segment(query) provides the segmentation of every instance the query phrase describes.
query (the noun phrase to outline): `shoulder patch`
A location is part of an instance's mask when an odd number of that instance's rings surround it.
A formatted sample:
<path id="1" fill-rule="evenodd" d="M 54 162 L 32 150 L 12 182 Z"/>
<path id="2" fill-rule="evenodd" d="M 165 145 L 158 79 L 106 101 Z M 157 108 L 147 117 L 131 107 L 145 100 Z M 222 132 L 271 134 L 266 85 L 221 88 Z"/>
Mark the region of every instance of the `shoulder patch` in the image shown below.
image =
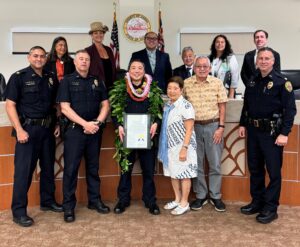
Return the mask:
<path id="1" fill-rule="evenodd" d="M 290 81 L 286 81 L 285 84 L 285 89 L 289 92 L 291 92 L 293 90 L 292 83 Z"/>

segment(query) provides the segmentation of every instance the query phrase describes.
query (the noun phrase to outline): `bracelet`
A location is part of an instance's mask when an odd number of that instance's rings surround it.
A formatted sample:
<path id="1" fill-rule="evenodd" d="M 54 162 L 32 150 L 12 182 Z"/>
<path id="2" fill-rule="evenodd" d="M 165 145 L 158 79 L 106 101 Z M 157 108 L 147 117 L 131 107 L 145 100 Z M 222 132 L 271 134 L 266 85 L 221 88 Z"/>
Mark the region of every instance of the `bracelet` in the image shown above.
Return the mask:
<path id="1" fill-rule="evenodd" d="M 186 149 L 188 149 L 188 145 L 184 144 L 181 146 Z"/>
<path id="2" fill-rule="evenodd" d="M 219 124 L 218 127 L 219 128 L 225 128 L 225 125 L 223 125 Z"/>

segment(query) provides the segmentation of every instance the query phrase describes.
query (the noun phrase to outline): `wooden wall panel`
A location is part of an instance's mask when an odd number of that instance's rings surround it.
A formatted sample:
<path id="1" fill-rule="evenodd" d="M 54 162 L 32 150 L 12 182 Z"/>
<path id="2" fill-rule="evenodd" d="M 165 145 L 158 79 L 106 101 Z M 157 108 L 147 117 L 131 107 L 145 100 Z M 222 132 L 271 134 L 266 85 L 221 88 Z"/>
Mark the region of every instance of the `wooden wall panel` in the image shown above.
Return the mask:
<path id="1" fill-rule="evenodd" d="M 288 137 L 288 144 L 285 146 L 284 151 L 287 152 L 298 152 L 299 150 L 299 127 L 298 125 L 294 125 L 291 132 Z"/>
<path id="2" fill-rule="evenodd" d="M 298 173 L 297 159 L 298 155 L 297 153 L 284 153 L 283 158 L 282 175 L 282 179 L 285 180 L 299 180 Z"/>
<path id="3" fill-rule="evenodd" d="M 15 138 L 11 136 L 12 127 L 0 127 L 0 155 L 7 154 L 14 154 L 15 144 Z"/>
<path id="4" fill-rule="evenodd" d="M 0 156 L 0 184 L 4 184 L 13 183 L 14 167 L 14 156 Z"/>
<path id="5" fill-rule="evenodd" d="M 12 185 L 1 185 L 0 188 L 0 210 L 9 209 L 11 206 L 12 190 L 13 192 Z"/>

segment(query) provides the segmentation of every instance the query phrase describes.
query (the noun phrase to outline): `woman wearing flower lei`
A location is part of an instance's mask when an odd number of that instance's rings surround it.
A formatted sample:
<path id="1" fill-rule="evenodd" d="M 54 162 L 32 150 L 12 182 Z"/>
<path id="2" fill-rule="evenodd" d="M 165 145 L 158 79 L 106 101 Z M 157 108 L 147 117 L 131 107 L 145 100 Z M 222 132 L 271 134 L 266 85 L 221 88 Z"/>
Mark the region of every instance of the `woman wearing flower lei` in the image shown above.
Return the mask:
<path id="1" fill-rule="evenodd" d="M 156 203 L 156 191 L 154 181 L 155 155 L 155 150 L 153 146 L 149 149 L 125 149 L 123 146 L 124 133 L 123 122 L 123 113 L 151 113 L 151 123 L 150 132 L 151 140 L 155 135 L 160 122 L 163 103 L 161 96 L 162 92 L 149 75 L 145 74 L 144 64 L 138 60 L 133 60 L 129 66 L 129 72 L 126 74 L 125 79 L 115 82 L 113 88 L 110 92 L 110 101 L 112 109 L 112 119 L 117 128 L 116 132 L 117 134 L 115 142 L 116 149 L 116 153 L 114 157 L 120 165 L 122 172 L 119 183 L 118 190 L 118 196 L 119 200 L 114 209 L 114 212 L 118 214 L 123 213 L 130 204 L 131 182 L 131 174 L 137 155 L 139 159 L 143 176 L 143 200 L 150 213 L 156 215 L 160 213 L 160 211 Z"/>

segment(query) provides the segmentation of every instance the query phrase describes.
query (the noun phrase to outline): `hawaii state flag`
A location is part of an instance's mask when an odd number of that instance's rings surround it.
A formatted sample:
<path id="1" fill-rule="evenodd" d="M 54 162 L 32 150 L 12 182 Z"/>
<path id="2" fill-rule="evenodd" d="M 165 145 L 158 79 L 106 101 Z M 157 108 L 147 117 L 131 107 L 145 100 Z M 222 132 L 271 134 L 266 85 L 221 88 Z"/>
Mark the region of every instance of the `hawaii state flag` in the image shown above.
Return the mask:
<path id="1" fill-rule="evenodd" d="M 158 49 L 162 52 L 164 52 L 164 47 L 165 47 L 164 43 L 163 32 L 162 21 L 161 16 L 161 12 L 159 9 L 158 23 L 159 21 L 158 37 Z"/>
<path id="2" fill-rule="evenodd" d="M 115 62 L 117 70 L 118 69 L 120 68 L 120 62 L 119 47 L 118 32 L 118 28 L 116 18 L 116 12 L 114 12 L 114 18 L 112 30 L 111 35 L 111 41 L 110 46 L 113 52 Z"/>

